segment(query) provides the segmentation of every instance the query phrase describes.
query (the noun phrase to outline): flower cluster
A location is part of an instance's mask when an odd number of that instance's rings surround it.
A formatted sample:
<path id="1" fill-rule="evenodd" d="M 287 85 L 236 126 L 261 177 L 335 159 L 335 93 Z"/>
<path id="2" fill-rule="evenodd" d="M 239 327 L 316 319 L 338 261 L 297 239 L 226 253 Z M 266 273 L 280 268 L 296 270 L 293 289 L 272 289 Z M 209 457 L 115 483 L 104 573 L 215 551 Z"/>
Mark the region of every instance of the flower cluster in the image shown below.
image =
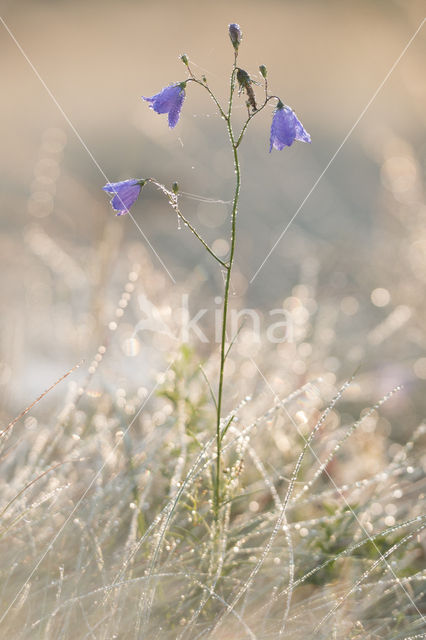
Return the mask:
<path id="1" fill-rule="evenodd" d="M 252 86 L 254 82 L 246 71 L 236 66 L 238 51 L 242 38 L 242 33 L 238 24 L 232 22 L 229 26 L 229 36 L 234 50 L 235 60 L 232 78 L 235 78 L 239 85 L 240 93 L 244 91 L 247 97 L 248 120 L 263 109 L 271 100 L 276 100 L 277 104 L 273 114 L 270 135 L 270 152 L 274 149 L 281 150 L 292 145 L 294 141 L 310 143 L 311 138 L 292 109 L 286 105 L 276 96 L 268 96 L 267 71 L 265 65 L 260 65 L 259 69 L 264 82 L 265 97 L 262 105 L 258 107 Z M 208 87 L 205 76 L 199 81 L 190 70 L 188 58 L 184 53 L 180 58 L 187 68 L 190 77 L 184 81 L 174 83 L 164 88 L 158 93 L 150 97 L 142 97 L 157 114 L 168 114 L 168 124 L 171 129 L 177 125 L 186 93 L 187 83 L 193 81 L 207 89 L 218 105 L 217 101 Z M 112 206 L 119 216 L 128 212 L 139 196 L 141 190 L 146 181 L 139 179 L 131 179 L 120 182 L 108 183 L 103 189 L 114 196 L 111 201 Z M 225 113 L 219 108 L 222 115 L 226 119 Z"/>
<path id="2" fill-rule="evenodd" d="M 279 100 L 273 116 L 270 137 L 270 150 L 274 149 L 281 150 L 286 146 L 291 146 L 295 140 L 310 143 L 311 139 L 301 123 L 292 109 L 284 104 Z M 160 92 L 151 97 L 144 97 L 143 99 L 150 103 L 150 107 L 158 114 L 163 114 L 168 113 L 169 128 L 174 128 L 178 122 L 185 95 L 184 83 L 179 83 L 168 86 Z M 243 89 L 251 88 L 251 82 L 247 72 L 238 68 L 238 81 Z M 254 103 L 253 108 L 256 108 Z"/>

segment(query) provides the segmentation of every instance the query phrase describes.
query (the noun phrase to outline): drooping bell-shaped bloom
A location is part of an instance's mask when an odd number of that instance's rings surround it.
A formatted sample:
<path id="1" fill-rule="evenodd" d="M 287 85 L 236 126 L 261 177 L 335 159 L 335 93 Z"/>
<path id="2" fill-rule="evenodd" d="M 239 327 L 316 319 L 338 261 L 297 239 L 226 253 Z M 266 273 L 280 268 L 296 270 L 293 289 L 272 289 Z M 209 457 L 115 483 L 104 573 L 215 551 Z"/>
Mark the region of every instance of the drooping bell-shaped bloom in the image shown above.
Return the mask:
<path id="1" fill-rule="evenodd" d="M 161 92 L 150 97 L 143 97 L 144 100 L 148 102 L 150 106 L 156 113 L 161 114 L 168 113 L 168 123 L 170 128 L 174 128 L 179 120 L 180 113 L 185 96 L 185 82 L 182 82 L 165 87 Z"/>
<path id="2" fill-rule="evenodd" d="M 114 210 L 117 211 L 117 216 L 123 215 L 129 212 L 130 207 L 135 203 L 138 198 L 142 188 L 146 181 L 142 179 L 129 179 L 124 181 L 113 183 L 107 183 L 103 188 L 104 191 L 114 195 L 111 201 L 111 204 Z"/>
<path id="3" fill-rule="evenodd" d="M 294 140 L 310 143 L 311 141 L 310 135 L 308 134 L 292 109 L 279 101 L 274 113 L 271 127 L 270 142 L 270 152 L 274 149 L 281 150 L 286 146 L 291 146 Z"/>

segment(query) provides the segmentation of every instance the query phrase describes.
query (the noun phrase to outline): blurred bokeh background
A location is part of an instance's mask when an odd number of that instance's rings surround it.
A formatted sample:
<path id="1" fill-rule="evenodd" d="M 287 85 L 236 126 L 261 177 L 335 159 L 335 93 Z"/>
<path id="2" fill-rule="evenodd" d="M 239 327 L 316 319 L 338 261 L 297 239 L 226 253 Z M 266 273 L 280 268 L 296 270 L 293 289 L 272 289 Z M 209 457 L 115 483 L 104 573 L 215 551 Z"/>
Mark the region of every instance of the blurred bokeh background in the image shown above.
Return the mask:
<path id="1" fill-rule="evenodd" d="M 255 77 L 260 63 L 267 66 L 271 91 L 293 107 L 312 137 L 312 145 L 298 144 L 282 152 L 268 153 L 271 109 L 255 118 L 241 148 L 243 178 L 233 305 L 259 307 L 264 314 L 280 305 L 292 309 L 306 299 L 313 318 L 308 335 L 294 357 L 295 371 L 302 379 L 324 374 L 337 381 L 361 367 L 359 376 L 372 401 L 399 383 L 405 388 L 390 404 L 394 427 L 401 435 L 415 426 L 423 413 L 426 372 L 425 306 L 426 260 L 426 210 L 421 198 L 426 156 L 424 129 L 426 119 L 424 69 L 426 30 L 422 27 L 344 144 L 346 137 L 423 21 L 424 6 L 420 1 L 340 0 L 197 2 L 85 1 L 1 1 L 0 67 L 2 86 L 0 177 L 0 252 L 2 263 L 0 279 L 0 395 L 5 419 L 34 399 L 43 389 L 83 358 L 82 376 L 100 345 L 113 344 L 98 385 L 122 386 L 143 384 L 158 361 L 146 335 L 134 337 L 134 329 L 141 315 L 140 296 L 149 294 L 171 315 L 182 291 L 191 294 L 191 308 L 214 307 L 213 299 L 221 293 L 222 277 L 188 231 L 177 229 L 176 218 L 158 191 L 147 188 L 133 212 L 146 238 L 142 236 L 129 217 L 116 219 L 101 188 L 106 181 L 151 175 L 167 185 L 176 179 L 187 196 L 181 197 L 181 209 L 212 243 L 227 239 L 234 175 L 226 132 L 211 100 L 197 86 L 190 86 L 178 126 L 170 132 L 165 119 L 153 113 L 141 99 L 186 76 L 179 55 L 186 52 L 196 73 L 205 74 L 221 101 L 226 99 L 232 52 L 227 33 L 228 22 L 239 22 L 244 34 L 239 64 Z M 249 282 L 303 201 L 301 210 L 254 280 Z M 339 151 L 308 199 L 303 202 L 339 147 Z M 237 100 L 236 116 L 243 121 L 246 106 Z M 177 284 L 172 281 L 155 254 L 159 255 Z M 58 405 L 65 391 L 55 390 Z"/>

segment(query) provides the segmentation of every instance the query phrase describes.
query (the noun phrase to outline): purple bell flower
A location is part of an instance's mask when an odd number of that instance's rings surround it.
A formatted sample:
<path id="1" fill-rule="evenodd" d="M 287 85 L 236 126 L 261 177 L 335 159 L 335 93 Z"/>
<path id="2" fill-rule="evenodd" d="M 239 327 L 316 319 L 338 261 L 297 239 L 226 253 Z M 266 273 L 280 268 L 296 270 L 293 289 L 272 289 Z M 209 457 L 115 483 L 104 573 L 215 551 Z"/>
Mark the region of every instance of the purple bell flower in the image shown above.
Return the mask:
<path id="1" fill-rule="evenodd" d="M 151 104 L 150 106 L 156 113 L 161 114 L 168 113 L 168 123 L 170 128 L 174 128 L 179 120 L 180 113 L 185 96 L 185 82 L 167 86 L 161 92 L 150 97 L 143 97 L 144 100 Z"/>
<path id="2" fill-rule="evenodd" d="M 311 139 L 309 135 L 290 107 L 283 105 L 280 100 L 274 113 L 271 127 L 270 142 L 270 152 L 274 149 L 281 150 L 286 146 L 291 146 L 294 140 L 310 143 Z"/>
<path id="3" fill-rule="evenodd" d="M 114 195 L 111 201 L 111 204 L 114 210 L 117 211 L 117 216 L 123 215 L 129 212 L 130 207 L 135 203 L 138 198 L 142 188 L 146 181 L 141 179 L 129 179 L 124 181 L 113 183 L 107 183 L 103 188 L 104 191 Z"/>

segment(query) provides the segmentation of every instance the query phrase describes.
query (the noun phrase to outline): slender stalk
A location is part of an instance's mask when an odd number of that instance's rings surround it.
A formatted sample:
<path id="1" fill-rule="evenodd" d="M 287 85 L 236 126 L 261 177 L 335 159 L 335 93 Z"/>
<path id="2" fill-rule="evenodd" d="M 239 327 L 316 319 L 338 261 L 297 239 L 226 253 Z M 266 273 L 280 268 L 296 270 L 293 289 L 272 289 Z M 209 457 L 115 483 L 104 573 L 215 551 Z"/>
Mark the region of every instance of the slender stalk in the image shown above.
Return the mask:
<path id="1" fill-rule="evenodd" d="M 206 82 L 203 82 L 198 79 L 194 76 L 190 70 L 191 76 L 186 82 L 190 82 L 192 81 L 206 89 L 206 90 L 215 103 L 218 109 L 221 116 L 222 116 L 226 121 L 227 117 L 225 113 L 217 99 L 211 90 Z"/>
<path id="2" fill-rule="evenodd" d="M 246 121 L 243 126 L 240 134 L 236 142 L 236 147 L 238 148 L 241 142 L 248 125 L 253 118 L 260 112 L 264 109 L 267 104 L 271 99 L 275 99 L 279 100 L 280 99 L 276 96 L 267 96 L 265 99 L 264 103 L 254 112 L 249 115 Z"/>
<path id="3" fill-rule="evenodd" d="M 229 295 L 232 269 L 235 251 L 236 233 L 236 218 L 241 182 L 241 176 L 238 152 L 238 148 L 235 141 L 231 122 L 232 104 L 235 87 L 235 75 L 237 56 L 235 53 L 233 70 L 231 76 L 231 82 L 228 112 L 226 120 L 228 132 L 233 152 L 234 165 L 236 177 L 236 181 L 231 218 L 231 242 L 230 253 L 226 273 L 224 294 L 221 337 L 219 381 L 218 387 L 217 402 L 216 443 L 216 471 L 215 476 L 213 510 L 216 522 L 218 522 L 220 505 L 221 450 L 221 417 L 223 393 L 224 372 L 226 356 L 226 332 L 229 302 Z"/>
<path id="4" fill-rule="evenodd" d="M 175 210 L 177 215 L 196 237 L 215 260 L 223 267 L 228 269 L 228 265 L 222 260 L 218 257 L 210 247 L 198 233 L 191 224 L 184 216 L 177 207 Z"/>
<path id="5" fill-rule="evenodd" d="M 238 153 L 238 149 L 248 125 L 254 115 L 263 109 L 273 96 L 269 97 L 265 86 L 265 101 L 256 112 L 249 115 L 238 137 L 234 135 L 231 118 L 232 114 L 233 98 L 235 90 L 238 52 L 237 48 L 234 52 L 234 62 L 230 79 L 230 92 L 227 113 L 223 109 L 205 81 L 200 81 L 192 72 L 188 64 L 187 66 L 190 77 L 186 82 L 194 82 L 206 89 L 218 108 L 220 114 L 225 121 L 233 153 L 233 157 L 236 179 L 231 218 L 231 242 L 229 258 L 227 263 L 219 259 L 210 248 L 179 212 L 177 212 L 209 252 L 221 265 L 225 270 L 225 279 L 221 335 L 219 376 L 217 398 L 215 402 L 217 420 L 216 421 L 216 461 L 214 478 L 213 503 L 213 511 L 216 524 L 218 524 L 221 498 L 220 492 L 221 480 L 221 447 L 224 434 L 230 423 L 225 426 L 221 433 L 221 425 L 224 383 L 224 372 L 226 359 L 233 342 L 226 349 L 228 311 L 231 276 L 235 253 L 236 237 L 236 219 L 241 183 L 241 174 Z"/>
<path id="6" fill-rule="evenodd" d="M 181 212 L 178 207 L 177 198 L 175 194 L 157 181 L 156 179 L 152 178 L 146 178 L 146 180 L 154 184 L 169 198 L 169 202 L 172 208 L 173 208 L 177 215 L 201 243 L 210 254 L 222 267 L 227 268 L 227 264 L 222 260 L 220 259 L 206 242 Z"/>

